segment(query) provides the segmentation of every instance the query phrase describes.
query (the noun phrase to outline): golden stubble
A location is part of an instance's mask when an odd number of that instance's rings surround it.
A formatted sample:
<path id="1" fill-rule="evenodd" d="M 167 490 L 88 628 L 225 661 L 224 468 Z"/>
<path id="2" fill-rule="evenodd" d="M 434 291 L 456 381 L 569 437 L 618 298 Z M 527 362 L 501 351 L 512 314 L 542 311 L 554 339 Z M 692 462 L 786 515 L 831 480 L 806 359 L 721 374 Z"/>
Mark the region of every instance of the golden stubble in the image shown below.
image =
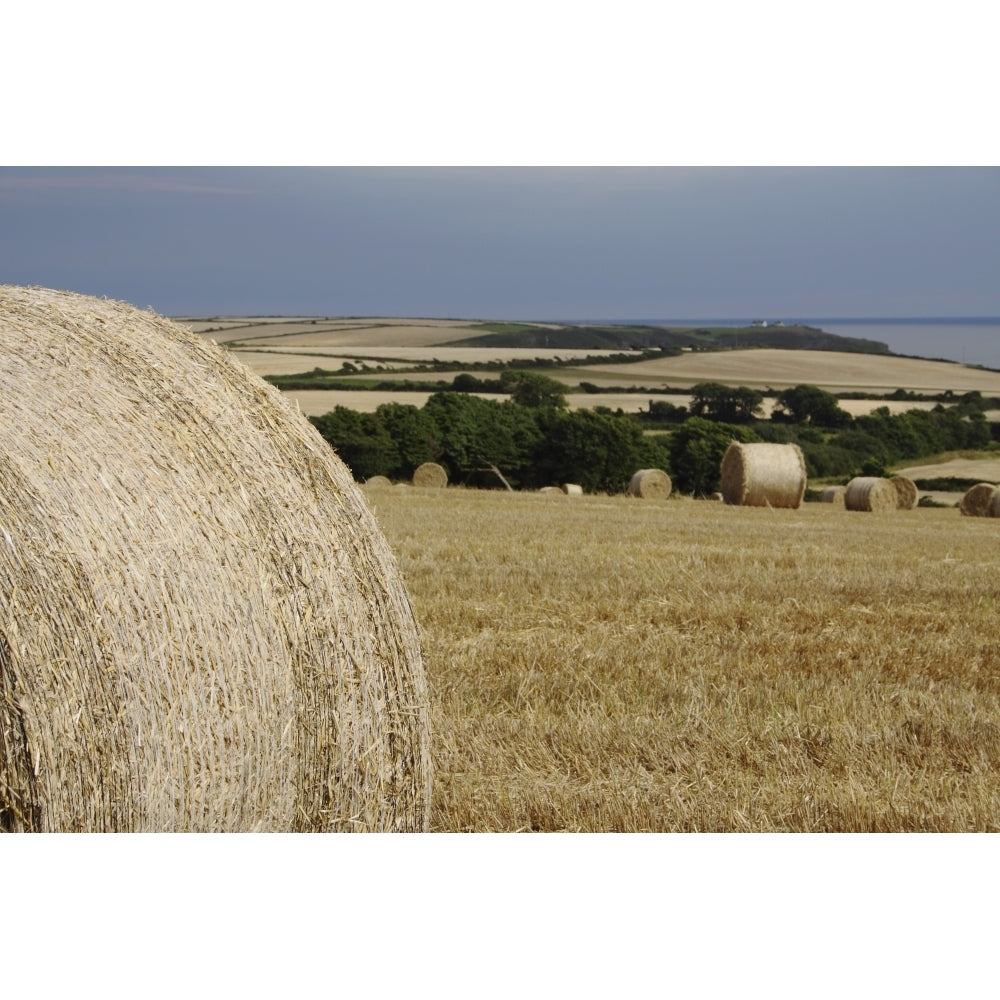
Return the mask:
<path id="1" fill-rule="evenodd" d="M 815 503 L 793 510 L 733 507 L 672 497 L 668 500 L 397 488 L 367 495 L 396 555 L 419 622 L 431 689 L 435 775 L 432 829 L 443 831 L 968 831 L 1000 828 L 1000 591 L 995 572 L 1000 526 L 993 520 L 962 518 L 956 509 L 920 509 L 873 515 Z"/>

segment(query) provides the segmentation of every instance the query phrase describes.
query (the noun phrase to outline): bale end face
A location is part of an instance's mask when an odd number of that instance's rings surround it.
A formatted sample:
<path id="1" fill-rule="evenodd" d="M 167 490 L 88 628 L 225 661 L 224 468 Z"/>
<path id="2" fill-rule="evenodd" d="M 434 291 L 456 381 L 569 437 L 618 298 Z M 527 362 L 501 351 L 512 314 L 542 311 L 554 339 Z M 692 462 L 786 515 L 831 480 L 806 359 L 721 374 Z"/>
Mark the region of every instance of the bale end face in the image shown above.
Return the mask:
<path id="1" fill-rule="evenodd" d="M 995 496 L 999 490 L 996 485 L 989 483 L 981 483 L 973 486 L 965 493 L 959 505 L 961 514 L 967 516 L 984 517 L 997 515 L 991 515 L 991 510 Z"/>
<path id="2" fill-rule="evenodd" d="M 820 496 L 820 501 L 831 504 L 836 507 L 843 508 L 845 505 L 845 494 L 846 490 L 844 486 L 831 486 L 823 489 Z"/>
<path id="3" fill-rule="evenodd" d="M 897 510 L 899 501 L 896 488 L 888 479 L 881 477 L 856 477 L 847 484 L 844 499 L 846 510 L 883 513 Z"/>
<path id="4" fill-rule="evenodd" d="M 643 469 L 636 472 L 631 479 L 629 487 L 629 495 L 645 499 L 668 499 L 672 490 L 672 481 L 667 473 L 659 469 Z"/>
<path id="5" fill-rule="evenodd" d="M 414 486 L 425 488 L 443 488 L 447 486 L 448 480 L 447 472 L 441 465 L 431 462 L 421 464 L 415 471 L 412 480 Z"/>
<path id="6" fill-rule="evenodd" d="M 725 503 L 732 505 L 784 508 L 798 508 L 803 500 L 807 480 L 805 462 L 801 449 L 794 444 L 751 443 L 747 445 L 733 440 L 723 457 L 720 469 L 720 486 Z"/>
<path id="7" fill-rule="evenodd" d="M 895 489 L 897 494 L 897 508 L 901 510 L 909 510 L 915 508 L 917 504 L 918 492 L 915 483 L 907 477 L 901 476 L 894 476 L 889 480 Z"/>

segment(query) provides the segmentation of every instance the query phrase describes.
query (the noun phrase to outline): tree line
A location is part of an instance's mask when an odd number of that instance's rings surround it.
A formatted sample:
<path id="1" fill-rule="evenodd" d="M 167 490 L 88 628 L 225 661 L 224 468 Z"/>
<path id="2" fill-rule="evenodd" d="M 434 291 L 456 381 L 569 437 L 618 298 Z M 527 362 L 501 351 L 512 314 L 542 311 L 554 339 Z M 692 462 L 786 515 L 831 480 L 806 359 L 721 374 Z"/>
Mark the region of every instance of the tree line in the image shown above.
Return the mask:
<path id="1" fill-rule="evenodd" d="M 704 496 L 718 490 L 720 461 L 731 440 L 795 443 L 802 448 L 810 478 L 847 479 L 857 474 L 880 475 L 890 466 L 947 451 L 988 447 L 1000 428 L 987 422 L 984 410 L 995 402 L 973 392 L 957 398 L 954 404 L 892 415 L 886 406 L 864 416 L 851 417 L 832 394 L 810 384 L 791 387 L 778 394 L 770 418 L 762 419 L 763 394 L 752 388 L 707 382 L 692 387 L 688 408 L 650 399 L 648 410 L 630 414 L 601 407 L 571 411 L 566 404 L 564 384 L 536 372 L 505 372 L 501 379 L 507 400 L 497 401 L 458 391 L 434 392 L 423 406 L 383 403 L 371 414 L 340 407 L 311 420 L 360 481 L 380 474 L 396 480 L 409 479 L 418 465 L 431 460 L 445 467 L 450 482 L 499 486 L 493 467 L 516 489 L 533 489 L 567 482 L 578 483 L 588 492 L 622 493 L 637 468 L 662 468 L 670 474 L 676 491 Z"/>

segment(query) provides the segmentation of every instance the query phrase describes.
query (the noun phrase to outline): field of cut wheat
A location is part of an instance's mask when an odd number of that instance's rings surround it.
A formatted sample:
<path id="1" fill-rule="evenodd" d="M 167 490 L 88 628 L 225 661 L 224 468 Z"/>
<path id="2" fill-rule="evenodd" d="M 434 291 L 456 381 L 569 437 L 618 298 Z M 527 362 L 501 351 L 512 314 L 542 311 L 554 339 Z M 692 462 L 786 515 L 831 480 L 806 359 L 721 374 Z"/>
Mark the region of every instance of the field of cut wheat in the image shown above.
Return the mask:
<path id="1" fill-rule="evenodd" d="M 366 494 L 394 550 L 420 624 L 432 696 L 435 785 L 432 828 L 441 831 L 995 831 L 1000 828 L 1000 589 L 995 568 L 1000 551 L 1000 520 L 962 517 L 954 508 L 871 514 L 809 503 L 796 510 L 733 507 L 681 498 L 650 502 L 627 497 L 545 495 L 401 487 Z"/>

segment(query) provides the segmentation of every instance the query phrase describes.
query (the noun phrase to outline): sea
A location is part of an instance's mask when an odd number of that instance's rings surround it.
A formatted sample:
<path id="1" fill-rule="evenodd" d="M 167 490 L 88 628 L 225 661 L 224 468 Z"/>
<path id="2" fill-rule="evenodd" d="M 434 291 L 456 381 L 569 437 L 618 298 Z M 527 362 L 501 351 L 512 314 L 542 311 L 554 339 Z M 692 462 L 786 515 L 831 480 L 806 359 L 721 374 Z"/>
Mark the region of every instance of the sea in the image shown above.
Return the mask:
<path id="1" fill-rule="evenodd" d="M 748 318 L 721 318 L 578 320 L 566 322 L 695 327 L 726 326 L 743 327 L 758 319 L 771 323 L 780 321 L 787 325 L 804 324 L 838 335 L 868 339 L 885 343 L 893 354 L 957 362 L 1000 370 L 1000 317 L 866 318 L 779 316 L 755 316 Z"/>

